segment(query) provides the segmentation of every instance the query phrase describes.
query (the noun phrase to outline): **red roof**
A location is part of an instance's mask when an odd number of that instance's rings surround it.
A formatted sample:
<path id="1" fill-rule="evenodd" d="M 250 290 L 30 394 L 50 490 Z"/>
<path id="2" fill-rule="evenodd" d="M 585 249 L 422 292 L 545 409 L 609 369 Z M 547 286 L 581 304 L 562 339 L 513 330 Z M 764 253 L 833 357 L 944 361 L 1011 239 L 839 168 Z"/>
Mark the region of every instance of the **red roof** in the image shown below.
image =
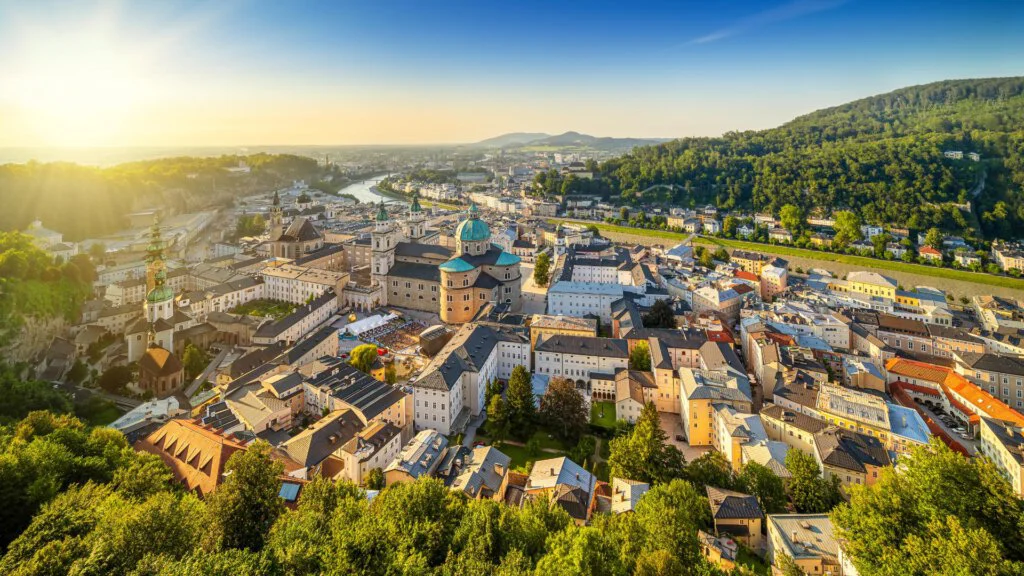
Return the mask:
<path id="1" fill-rule="evenodd" d="M 928 246 L 924 246 L 919 249 L 919 254 L 923 255 L 936 256 L 941 256 L 941 252 L 932 247 Z"/>
<path id="2" fill-rule="evenodd" d="M 737 270 L 735 273 L 735 277 L 737 278 L 754 282 L 759 282 L 760 280 L 757 275 L 752 273 L 745 270 Z"/>

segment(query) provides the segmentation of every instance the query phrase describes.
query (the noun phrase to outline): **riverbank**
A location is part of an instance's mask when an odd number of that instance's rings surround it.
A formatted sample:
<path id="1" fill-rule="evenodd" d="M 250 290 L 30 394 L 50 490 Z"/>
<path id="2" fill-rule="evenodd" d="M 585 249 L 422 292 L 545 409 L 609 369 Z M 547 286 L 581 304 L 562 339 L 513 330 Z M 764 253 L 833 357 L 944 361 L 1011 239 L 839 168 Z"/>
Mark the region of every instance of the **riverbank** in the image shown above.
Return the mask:
<path id="1" fill-rule="evenodd" d="M 1014 298 L 1024 298 L 1024 279 L 914 264 L 849 255 L 829 253 L 792 247 L 718 238 L 699 237 L 694 237 L 694 243 L 714 247 L 725 247 L 781 256 L 788 260 L 791 268 L 823 268 L 840 275 L 853 271 L 863 270 L 874 271 L 892 277 L 904 286 L 930 285 L 944 290 L 956 296 L 971 296 L 978 293 L 980 286 L 984 286 L 987 293 Z M 650 244 L 652 240 L 661 240 L 664 244 L 672 245 L 689 238 L 690 234 L 657 230 L 641 229 L 573 219 L 551 219 L 552 223 L 564 222 L 596 226 L 606 238 L 619 242 Z"/>

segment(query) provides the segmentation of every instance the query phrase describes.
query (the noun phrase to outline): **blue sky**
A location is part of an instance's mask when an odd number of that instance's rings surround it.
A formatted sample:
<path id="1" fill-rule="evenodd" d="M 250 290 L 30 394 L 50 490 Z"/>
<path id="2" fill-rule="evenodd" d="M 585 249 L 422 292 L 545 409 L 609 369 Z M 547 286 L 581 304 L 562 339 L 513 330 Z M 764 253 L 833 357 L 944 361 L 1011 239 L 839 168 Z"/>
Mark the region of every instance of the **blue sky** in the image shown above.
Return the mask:
<path id="1" fill-rule="evenodd" d="M 110 145 L 155 144 L 313 144 L 455 142 L 476 140 L 507 131 L 576 131 L 615 136 L 659 136 L 716 135 L 724 131 L 771 127 L 806 112 L 908 85 L 952 78 L 1018 75 L 1024 72 L 1024 2 L 885 2 L 869 0 L 712 1 L 696 2 L 361 2 L 222 0 L 214 2 L 108 1 L 42 2 L 0 2 L 0 54 L 26 56 L 0 59 L 0 73 L 15 80 L 0 88 L 0 145 L 88 143 Z M 78 81 L 64 91 L 69 71 Z M 86 98 L 75 96 L 84 85 Z"/>

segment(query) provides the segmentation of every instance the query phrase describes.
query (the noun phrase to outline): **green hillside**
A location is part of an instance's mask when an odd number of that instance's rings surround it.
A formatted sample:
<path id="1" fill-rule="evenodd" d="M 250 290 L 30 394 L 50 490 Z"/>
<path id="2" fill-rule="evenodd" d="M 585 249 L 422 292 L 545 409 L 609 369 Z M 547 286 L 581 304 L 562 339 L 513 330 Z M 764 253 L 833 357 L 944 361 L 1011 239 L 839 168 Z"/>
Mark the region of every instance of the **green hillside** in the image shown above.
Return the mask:
<path id="1" fill-rule="evenodd" d="M 946 81 L 903 89 L 808 114 L 774 129 L 728 133 L 718 138 L 685 138 L 658 145 L 637 148 L 625 156 L 603 163 L 599 169 L 611 192 L 632 203 L 659 201 L 691 206 L 713 203 L 724 209 L 739 208 L 778 213 L 783 204 L 796 203 L 807 211 L 849 208 L 859 211 L 866 222 L 906 226 L 921 231 L 933 226 L 974 237 L 1009 237 L 1024 221 L 1024 77 Z M 943 151 L 979 152 L 982 162 L 944 158 Z M 984 175 L 985 189 L 975 198 L 971 194 Z M 973 212 L 966 212 L 955 205 L 974 200 Z M 656 184 L 673 185 L 645 192 Z"/>

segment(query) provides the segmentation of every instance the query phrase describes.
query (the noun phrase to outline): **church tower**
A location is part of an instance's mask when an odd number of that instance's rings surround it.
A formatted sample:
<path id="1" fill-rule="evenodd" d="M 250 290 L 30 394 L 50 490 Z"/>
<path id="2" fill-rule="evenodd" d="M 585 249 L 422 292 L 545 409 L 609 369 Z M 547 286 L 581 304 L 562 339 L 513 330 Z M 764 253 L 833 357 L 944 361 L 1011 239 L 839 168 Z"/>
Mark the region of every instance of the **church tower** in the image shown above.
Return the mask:
<path id="1" fill-rule="evenodd" d="M 270 241 L 277 241 L 283 233 L 282 214 L 280 203 L 280 199 L 277 191 L 274 192 L 273 203 L 271 211 Z"/>
<path id="2" fill-rule="evenodd" d="M 374 230 L 371 235 L 372 255 L 372 267 L 371 272 L 374 282 L 380 286 L 385 287 L 382 291 L 383 305 L 387 301 L 386 278 L 395 261 L 395 251 L 397 243 L 395 236 L 394 227 L 385 208 L 382 199 L 376 216 Z"/>
<path id="3" fill-rule="evenodd" d="M 163 244 L 159 228 L 159 222 L 155 219 L 150 232 L 150 243 L 147 249 L 147 293 L 144 305 L 144 316 L 151 325 L 160 319 L 169 319 L 173 316 L 174 308 L 174 291 L 167 284 L 167 274 L 166 267 L 163 257 Z"/>
<path id="4" fill-rule="evenodd" d="M 417 244 L 424 237 L 425 231 L 425 216 L 423 213 L 418 200 L 418 194 L 414 194 L 411 202 L 409 220 L 409 240 Z"/>

